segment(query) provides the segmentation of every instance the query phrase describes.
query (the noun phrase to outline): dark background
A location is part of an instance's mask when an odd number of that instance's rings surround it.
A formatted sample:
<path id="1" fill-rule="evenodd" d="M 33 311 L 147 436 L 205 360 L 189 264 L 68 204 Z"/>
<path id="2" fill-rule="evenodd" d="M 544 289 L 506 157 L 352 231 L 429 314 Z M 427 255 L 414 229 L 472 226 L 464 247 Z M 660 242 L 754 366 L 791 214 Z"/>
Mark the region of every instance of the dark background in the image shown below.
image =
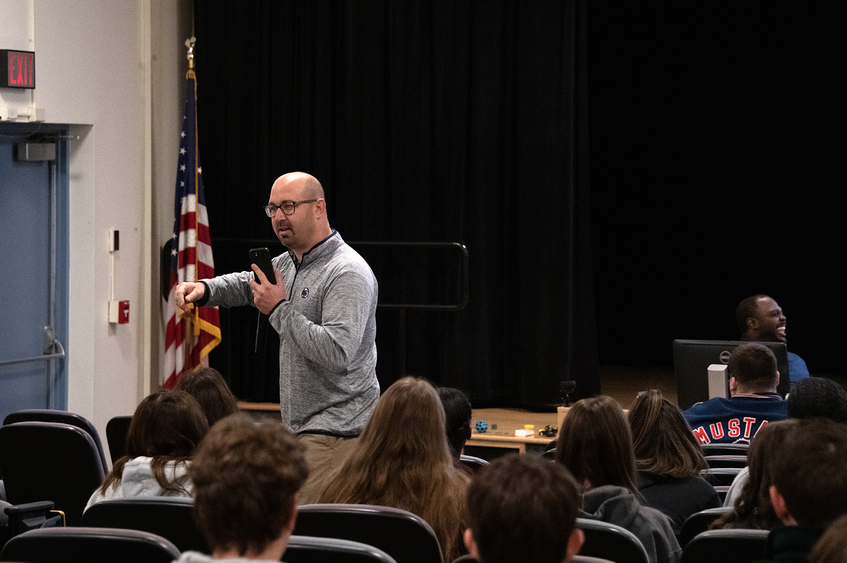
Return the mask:
<path id="1" fill-rule="evenodd" d="M 406 327 L 406 371 L 467 390 L 476 406 L 541 406 L 558 401 L 558 381 L 573 377 L 582 396 L 599 392 L 598 365 L 670 366 L 673 338 L 735 339 L 734 308 L 744 296 L 770 293 L 787 312 L 790 349 L 804 357 L 814 375 L 845 373 L 840 354 L 847 336 L 837 306 L 845 253 L 845 195 L 844 42 L 831 14 L 815 7 L 780 12 L 722 2 L 699 6 L 629 6 L 605 0 L 580 2 L 299 1 L 232 4 L 207 0 L 195 3 L 201 150 L 217 272 L 245 269 L 247 249 L 273 236 L 261 210 L 273 179 L 287 170 L 312 171 L 325 185 L 331 222 L 348 241 L 456 241 L 468 246 L 471 277 L 469 307 L 458 313 L 408 311 L 403 326 L 397 311 L 378 312 L 379 377 L 383 387 L 400 376 L 400 326 Z M 277 378 L 273 330 L 263 357 L 253 354 L 256 311 L 222 311 L 224 342 L 211 356 L 240 398 L 275 402 Z M 453 302 L 458 271 L 451 255 L 396 255 L 378 270 L 382 303 L 390 296 L 421 302 Z"/>

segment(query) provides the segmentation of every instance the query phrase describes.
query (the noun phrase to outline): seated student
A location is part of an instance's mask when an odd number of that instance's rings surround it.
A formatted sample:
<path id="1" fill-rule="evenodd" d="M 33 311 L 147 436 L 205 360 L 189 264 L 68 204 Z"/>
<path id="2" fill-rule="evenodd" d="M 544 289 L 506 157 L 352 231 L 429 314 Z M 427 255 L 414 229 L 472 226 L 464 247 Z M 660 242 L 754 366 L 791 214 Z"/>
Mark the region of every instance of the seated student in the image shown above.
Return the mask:
<path id="1" fill-rule="evenodd" d="M 784 442 L 779 446 L 776 457 L 772 462 L 772 484 L 769 490 L 771 502 L 775 513 L 784 526 L 772 529 L 768 539 L 769 551 L 774 561 L 805 561 L 806 557 L 823 533 L 825 527 L 847 512 L 847 426 L 825 419 L 795 420 Z"/>
<path id="2" fill-rule="evenodd" d="M 232 393 L 223 377 L 218 370 L 210 367 L 202 367 L 195 371 L 182 374 L 178 379 L 174 389 L 185 391 L 197 400 L 206 416 L 210 428 L 217 421 L 232 414 L 239 412 L 238 402 Z"/>
<path id="3" fill-rule="evenodd" d="M 360 437 L 357 447 L 343 463 L 329 474 L 316 502 L 328 503 L 375 504 L 403 509 L 422 517 L 433 529 L 443 550 L 445 561 L 453 561 L 461 550 L 461 536 L 466 526 L 465 498 L 470 478 L 455 466 L 446 438 L 444 411 L 437 393 L 432 385 L 424 380 L 406 376 L 390 386 L 380 398 L 370 419 Z"/>
<path id="4" fill-rule="evenodd" d="M 787 398 L 787 412 L 790 419 L 826 418 L 839 423 L 847 423 L 847 394 L 839 384 L 832 380 L 819 377 L 810 377 L 799 381 Z M 740 494 L 744 485 L 748 478 L 749 466 L 741 470 L 734 480 L 725 498 L 724 506 L 730 507 L 734 505 Z"/>
<path id="5" fill-rule="evenodd" d="M 625 414 L 619 404 L 607 395 L 577 401 L 565 417 L 560 429 L 556 450 L 556 461 L 567 467 L 584 490 L 580 516 L 615 524 L 629 530 L 642 542 L 652 563 L 675 563 L 680 560 L 681 550 L 668 517 L 657 510 L 640 503 L 636 477 L 636 469 L 631 430 Z"/>
<path id="6" fill-rule="evenodd" d="M 446 434 L 456 466 L 471 475 L 471 470 L 461 463 L 460 458 L 466 442 L 471 436 L 472 407 L 467 395 L 459 389 L 448 387 L 438 387 L 437 391 L 445 413 Z"/>
<path id="7" fill-rule="evenodd" d="M 779 523 L 771 503 L 769 490 L 773 482 L 771 473 L 772 463 L 782 443 L 790 431 L 795 421 L 787 420 L 768 424 L 759 431 L 753 439 L 747 454 L 748 462 L 747 468 L 749 477 L 741 487 L 732 506 L 734 510 L 718 518 L 709 529 L 735 528 L 748 529 L 770 529 Z"/>
<path id="8" fill-rule="evenodd" d="M 628 417 L 633 436 L 634 449 L 639 478 L 639 490 L 648 505 L 661 511 L 671 519 L 675 533 L 679 533 L 680 528 L 687 517 L 702 510 L 721 506 L 720 497 L 712 485 L 702 478 L 700 472 L 708 467 L 700 445 L 696 440 L 678 408 L 664 397 L 657 388 L 639 393 L 628 413 Z"/>
<path id="9" fill-rule="evenodd" d="M 115 462 L 112 470 L 106 477 L 102 486 L 93 493 L 86 506 L 108 499 L 119 498 L 162 496 L 191 496 L 192 485 L 186 471 L 195 449 L 208 430 L 208 423 L 196 400 L 185 392 L 162 390 L 147 397 L 141 401 L 132 417 L 126 439 L 126 455 Z"/>
<path id="10" fill-rule="evenodd" d="M 208 563 L 213 560 L 238 561 L 247 559 L 279 562 L 287 546 L 295 523 L 297 508 L 297 492 L 308 477 L 308 469 L 302 446 L 293 434 L 277 421 L 256 422 L 246 414 L 235 414 L 216 423 L 198 447 L 188 473 L 194 484 L 194 518 L 212 550 L 212 557 L 190 551 L 184 552 L 176 563 Z"/>
<path id="11" fill-rule="evenodd" d="M 530 455 L 510 454 L 496 459 L 488 466 L 482 468 L 470 486 L 468 497 L 469 528 L 465 531 L 464 540 L 470 556 L 482 563 L 567 563 L 577 554 L 584 541 L 584 533 L 575 526 L 580 501 L 578 485 L 564 466 Z"/>
<path id="12" fill-rule="evenodd" d="M 762 425 L 787 418 L 786 403 L 777 392 L 779 377 L 773 352 L 763 344 L 752 342 L 737 347 L 731 352 L 726 372 L 729 379 L 730 399 L 718 397 L 694 405 L 682 413 L 696 437 L 702 443 L 748 443 Z"/>

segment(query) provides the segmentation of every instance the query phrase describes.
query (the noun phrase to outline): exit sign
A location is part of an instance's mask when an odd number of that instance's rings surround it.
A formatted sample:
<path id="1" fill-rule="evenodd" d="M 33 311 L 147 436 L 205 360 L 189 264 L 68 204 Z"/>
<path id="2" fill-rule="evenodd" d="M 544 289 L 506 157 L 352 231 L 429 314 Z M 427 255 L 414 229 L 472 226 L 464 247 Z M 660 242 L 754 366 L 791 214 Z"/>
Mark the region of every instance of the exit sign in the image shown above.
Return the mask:
<path id="1" fill-rule="evenodd" d="M 26 51 L 0 50 L 0 87 L 10 88 L 35 89 L 35 53 Z"/>

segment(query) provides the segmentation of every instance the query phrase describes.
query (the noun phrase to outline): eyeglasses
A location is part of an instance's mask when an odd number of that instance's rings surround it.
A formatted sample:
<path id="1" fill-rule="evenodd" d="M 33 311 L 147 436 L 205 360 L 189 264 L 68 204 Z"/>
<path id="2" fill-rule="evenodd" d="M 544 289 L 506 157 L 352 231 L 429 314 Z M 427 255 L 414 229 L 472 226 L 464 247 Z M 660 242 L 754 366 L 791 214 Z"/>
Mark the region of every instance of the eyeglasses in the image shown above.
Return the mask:
<path id="1" fill-rule="evenodd" d="M 311 200 L 293 201 L 284 201 L 278 206 L 274 204 L 269 204 L 263 207 L 267 216 L 273 218 L 276 213 L 280 208 L 287 217 L 295 213 L 297 206 L 301 204 L 313 203 L 319 200 L 316 199 L 309 199 Z"/>

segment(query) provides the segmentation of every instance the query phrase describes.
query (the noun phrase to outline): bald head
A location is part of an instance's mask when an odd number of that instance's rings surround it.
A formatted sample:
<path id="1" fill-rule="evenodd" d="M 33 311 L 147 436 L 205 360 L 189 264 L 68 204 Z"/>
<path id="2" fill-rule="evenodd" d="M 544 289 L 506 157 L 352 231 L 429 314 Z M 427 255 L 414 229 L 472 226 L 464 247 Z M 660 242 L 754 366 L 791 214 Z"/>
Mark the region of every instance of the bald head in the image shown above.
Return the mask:
<path id="1" fill-rule="evenodd" d="M 304 172 L 290 172 L 279 177 L 274 183 L 272 187 L 272 191 L 279 184 L 293 184 L 301 186 L 303 191 L 303 195 L 307 196 L 306 199 L 315 199 L 324 198 L 324 191 L 320 182 L 313 176 Z"/>
<path id="2" fill-rule="evenodd" d="M 292 172 L 281 176 L 273 183 L 268 204 L 278 208 L 271 219 L 274 231 L 282 243 L 300 259 L 304 253 L 332 234 L 327 215 L 323 187 L 315 177 L 303 172 Z M 285 203 L 293 204 L 294 208 L 291 214 L 286 215 L 283 209 Z"/>

